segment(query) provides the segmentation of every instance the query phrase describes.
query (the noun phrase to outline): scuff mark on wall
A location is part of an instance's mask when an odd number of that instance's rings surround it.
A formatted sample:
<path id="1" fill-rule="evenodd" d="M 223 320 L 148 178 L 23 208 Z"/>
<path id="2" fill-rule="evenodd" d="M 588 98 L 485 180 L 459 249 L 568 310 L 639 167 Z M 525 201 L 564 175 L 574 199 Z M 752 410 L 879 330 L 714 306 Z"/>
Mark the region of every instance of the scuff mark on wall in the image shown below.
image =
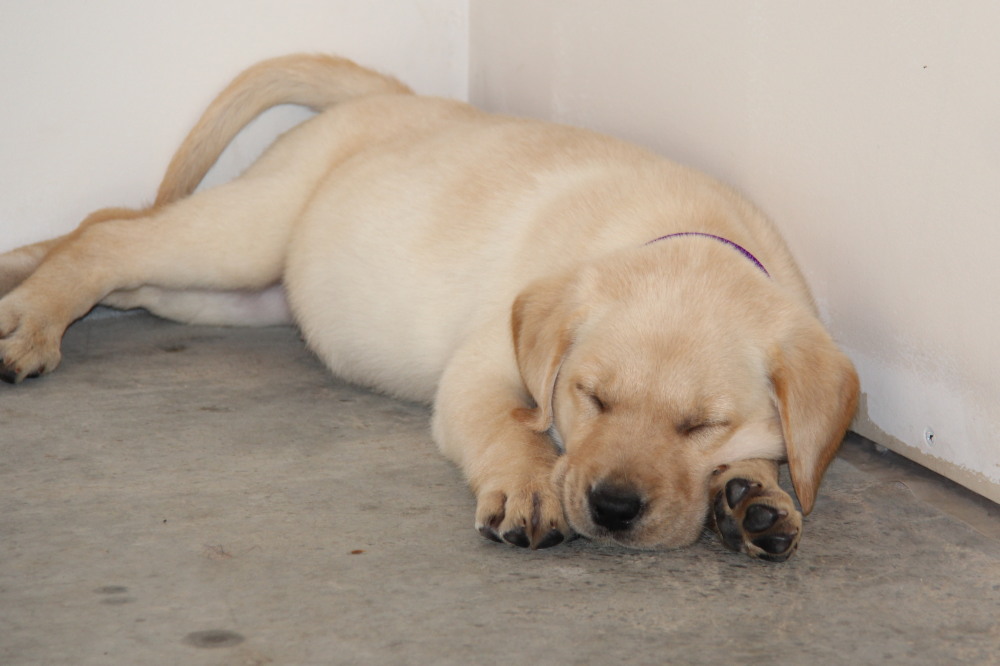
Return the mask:
<path id="1" fill-rule="evenodd" d="M 884 429 L 871 418 L 869 407 L 869 395 L 863 391 L 860 397 L 858 409 L 850 429 L 860 435 L 882 446 L 916 462 L 1000 504 L 1000 485 L 990 479 L 986 475 L 933 455 L 900 439 Z"/>

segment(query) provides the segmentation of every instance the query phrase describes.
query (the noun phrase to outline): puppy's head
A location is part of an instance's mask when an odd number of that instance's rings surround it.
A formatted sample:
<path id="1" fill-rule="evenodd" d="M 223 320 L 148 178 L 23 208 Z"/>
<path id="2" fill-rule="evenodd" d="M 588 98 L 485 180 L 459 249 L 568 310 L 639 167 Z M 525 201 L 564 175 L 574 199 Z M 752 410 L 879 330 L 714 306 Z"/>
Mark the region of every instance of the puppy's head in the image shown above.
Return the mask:
<path id="1" fill-rule="evenodd" d="M 750 458 L 788 459 L 796 494 L 805 513 L 811 511 L 822 474 L 835 453 L 855 408 L 858 389 L 856 372 L 808 308 L 797 302 L 750 264 L 720 269 L 699 259 L 670 263 L 668 271 L 656 252 L 636 249 L 528 287 L 516 301 L 512 312 L 515 350 L 522 379 L 534 403 L 525 423 L 539 433 L 553 428 L 565 449 L 554 472 L 569 523 L 582 535 L 635 547 L 679 547 L 693 542 L 701 532 L 709 505 L 708 488 L 712 471 L 720 465 Z"/>

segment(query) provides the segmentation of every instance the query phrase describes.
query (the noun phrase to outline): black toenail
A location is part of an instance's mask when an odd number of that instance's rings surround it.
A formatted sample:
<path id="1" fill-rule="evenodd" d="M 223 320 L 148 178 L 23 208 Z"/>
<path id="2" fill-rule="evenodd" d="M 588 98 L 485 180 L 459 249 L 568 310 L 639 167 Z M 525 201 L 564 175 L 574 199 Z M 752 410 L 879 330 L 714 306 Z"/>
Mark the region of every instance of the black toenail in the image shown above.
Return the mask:
<path id="1" fill-rule="evenodd" d="M 761 532 L 773 526 L 777 521 L 779 517 L 779 511 L 772 507 L 761 504 L 754 504 L 747 510 L 745 518 L 743 522 L 743 527 L 750 532 Z"/>
<path id="2" fill-rule="evenodd" d="M 502 543 L 502 540 L 495 530 L 488 525 L 484 525 L 478 529 L 479 533 L 484 537 L 490 540 L 495 542 Z"/>
<path id="3" fill-rule="evenodd" d="M 753 540 L 752 543 L 766 552 L 773 555 L 783 554 L 788 550 L 795 538 L 796 534 L 780 534 L 776 535 L 768 535 Z"/>
<path id="4" fill-rule="evenodd" d="M 508 531 L 503 534 L 503 539 L 507 542 L 515 546 L 523 548 L 528 548 L 530 545 L 530 540 L 525 531 L 524 527 L 519 527 Z"/>
<path id="5" fill-rule="evenodd" d="M 730 508 L 734 508 L 746 495 L 750 488 L 750 483 L 746 479 L 738 478 L 734 478 L 726 484 L 725 492 L 727 501 Z"/>
<path id="6" fill-rule="evenodd" d="M 553 547 L 563 542 L 565 537 L 558 529 L 552 529 L 544 536 L 537 546 L 538 549 L 543 549 Z"/>

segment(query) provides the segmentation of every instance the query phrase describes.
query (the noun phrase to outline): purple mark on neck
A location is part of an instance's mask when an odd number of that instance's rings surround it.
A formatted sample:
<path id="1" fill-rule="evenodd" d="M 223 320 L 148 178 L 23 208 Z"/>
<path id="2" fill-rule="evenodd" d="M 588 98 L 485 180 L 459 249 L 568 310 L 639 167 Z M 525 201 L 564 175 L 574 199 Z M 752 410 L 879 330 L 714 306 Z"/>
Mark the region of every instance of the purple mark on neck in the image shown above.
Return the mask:
<path id="1" fill-rule="evenodd" d="M 662 236 L 646 243 L 648 245 L 672 238 L 688 236 L 696 236 L 709 238 L 723 243 L 737 250 L 745 257 L 749 260 L 767 276 L 770 277 L 769 273 L 761 262 L 749 251 L 740 245 L 726 238 L 711 234 L 699 232 L 681 232 Z"/>

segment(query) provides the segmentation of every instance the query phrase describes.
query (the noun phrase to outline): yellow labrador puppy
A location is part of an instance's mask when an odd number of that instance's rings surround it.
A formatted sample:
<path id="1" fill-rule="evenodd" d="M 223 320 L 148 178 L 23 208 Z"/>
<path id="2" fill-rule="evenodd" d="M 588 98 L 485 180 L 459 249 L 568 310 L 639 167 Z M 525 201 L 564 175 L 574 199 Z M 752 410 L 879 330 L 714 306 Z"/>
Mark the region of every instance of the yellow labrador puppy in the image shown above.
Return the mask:
<path id="1" fill-rule="evenodd" d="M 65 237 L 18 249 L 0 257 L 0 375 L 10 383 L 50 371 L 60 362 L 60 341 L 66 327 L 98 303 L 120 308 L 140 307 L 182 322 L 229 325 L 298 324 L 311 348 L 339 376 L 404 398 L 434 401 L 433 434 L 443 453 L 460 465 L 477 497 L 476 526 L 485 537 L 532 549 L 554 546 L 574 534 L 633 547 L 680 547 L 694 542 L 708 519 L 727 547 L 766 559 L 783 560 L 796 549 L 802 516 L 777 482 L 777 462 L 787 459 L 802 512 L 808 513 L 855 408 L 858 386 L 855 370 L 818 321 L 810 294 L 780 235 L 758 210 L 728 187 L 639 148 L 590 131 L 484 113 L 459 102 L 416 96 L 403 84 L 340 58 L 298 55 L 263 62 L 242 74 L 215 100 L 178 150 L 151 208 L 100 210 Z M 282 136 L 243 176 L 228 184 L 194 193 L 200 181 L 235 134 L 264 110 L 285 102 L 311 107 L 320 113 Z"/>

